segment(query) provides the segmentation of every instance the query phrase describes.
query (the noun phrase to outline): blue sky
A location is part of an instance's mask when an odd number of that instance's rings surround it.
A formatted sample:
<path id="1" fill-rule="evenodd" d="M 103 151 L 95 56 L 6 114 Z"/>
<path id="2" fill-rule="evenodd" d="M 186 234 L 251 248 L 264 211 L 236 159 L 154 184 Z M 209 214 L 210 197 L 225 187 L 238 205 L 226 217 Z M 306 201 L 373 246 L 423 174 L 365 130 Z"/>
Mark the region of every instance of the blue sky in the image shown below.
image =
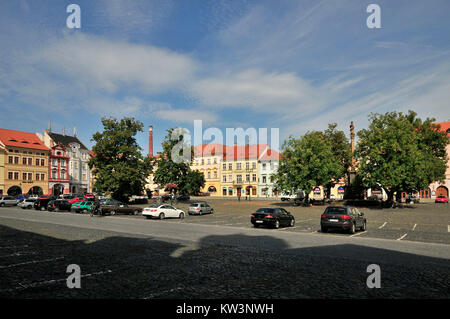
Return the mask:
<path id="1" fill-rule="evenodd" d="M 205 0 L 185 1 L 158 0 L 36 1 L 0 1 L 0 127 L 41 133 L 52 120 L 52 131 L 72 133 L 75 126 L 81 140 L 90 148 L 92 134 L 101 129 L 101 117 L 133 116 L 145 124 L 144 132 L 137 135 L 144 152 L 148 152 L 147 135 L 148 124 L 154 126 L 154 152 L 161 151 L 160 144 L 169 127 L 183 126 L 193 132 L 193 120 L 203 119 L 203 128 L 218 127 L 225 133 L 226 127 L 280 128 L 281 143 L 289 135 L 299 136 L 310 130 L 323 130 L 333 121 L 348 132 L 349 121 L 354 121 L 357 130 L 367 126 L 367 117 L 370 112 L 403 111 L 413 109 L 422 117 L 433 117 L 440 121 L 450 120 L 450 2 L 445 0 L 423 1 L 370 1 L 348 0 L 322 1 L 209 1 Z M 66 7 L 73 2 L 81 7 L 81 29 L 68 29 Z M 366 8 L 372 2 L 381 7 L 381 29 L 368 29 Z"/>

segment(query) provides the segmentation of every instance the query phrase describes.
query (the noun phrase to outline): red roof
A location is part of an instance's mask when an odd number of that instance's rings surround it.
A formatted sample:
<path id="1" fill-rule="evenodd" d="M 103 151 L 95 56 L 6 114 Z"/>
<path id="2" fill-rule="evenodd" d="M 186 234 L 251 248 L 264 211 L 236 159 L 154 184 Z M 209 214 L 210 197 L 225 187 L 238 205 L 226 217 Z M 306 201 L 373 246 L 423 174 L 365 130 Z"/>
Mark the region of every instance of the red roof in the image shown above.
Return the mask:
<path id="1" fill-rule="evenodd" d="M 273 150 L 269 148 L 260 158 L 261 161 L 276 161 L 281 159 L 281 154 L 277 151 Z"/>
<path id="2" fill-rule="evenodd" d="M 50 149 L 44 145 L 44 144 L 38 137 L 35 133 L 31 133 L 13 130 L 3 129 L 0 128 L 0 142 L 6 146 L 23 148 L 44 150 L 46 151 L 50 151 Z"/>
<path id="3" fill-rule="evenodd" d="M 450 135 L 450 121 L 446 121 L 448 122 L 433 123 L 433 124 L 440 125 L 440 131 L 446 132 L 449 137 Z"/>

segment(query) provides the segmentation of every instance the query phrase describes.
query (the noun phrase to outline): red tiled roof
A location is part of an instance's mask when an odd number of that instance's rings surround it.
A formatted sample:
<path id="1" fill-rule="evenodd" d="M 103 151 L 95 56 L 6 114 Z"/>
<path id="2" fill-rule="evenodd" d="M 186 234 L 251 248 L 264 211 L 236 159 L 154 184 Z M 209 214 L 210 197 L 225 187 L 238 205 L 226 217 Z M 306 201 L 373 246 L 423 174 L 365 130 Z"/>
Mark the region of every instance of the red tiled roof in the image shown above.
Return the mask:
<path id="1" fill-rule="evenodd" d="M 277 151 L 273 150 L 269 148 L 260 158 L 261 161 L 273 161 L 280 160 L 281 158 L 281 154 Z"/>
<path id="2" fill-rule="evenodd" d="M 448 122 L 433 123 L 433 124 L 440 125 L 440 131 L 445 132 L 447 132 L 447 135 L 450 136 L 450 121 L 446 121 Z"/>
<path id="3" fill-rule="evenodd" d="M 44 144 L 38 137 L 35 133 L 31 133 L 13 130 L 5 129 L 0 129 L 0 141 L 6 146 L 23 148 L 44 150 L 46 151 L 50 151 L 50 149 L 44 145 Z"/>

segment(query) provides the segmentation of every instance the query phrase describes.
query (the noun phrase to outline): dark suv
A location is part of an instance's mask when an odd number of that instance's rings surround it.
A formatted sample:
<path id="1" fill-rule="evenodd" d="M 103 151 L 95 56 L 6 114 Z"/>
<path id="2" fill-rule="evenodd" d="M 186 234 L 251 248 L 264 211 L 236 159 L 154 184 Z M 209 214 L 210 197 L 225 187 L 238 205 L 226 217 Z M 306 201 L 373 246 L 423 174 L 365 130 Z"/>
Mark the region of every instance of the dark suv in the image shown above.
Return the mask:
<path id="1" fill-rule="evenodd" d="M 338 229 L 347 231 L 354 235 L 357 229 L 366 230 L 367 221 L 363 213 L 358 210 L 357 208 L 349 206 L 328 206 L 325 210 L 321 217 L 321 231 L 325 233 L 330 229 Z"/>
<path id="2" fill-rule="evenodd" d="M 50 211 L 63 211 L 63 210 L 71 212 L 71 205 L 67 200 L 57 199 L 59 200 L 50 201 L 47 206 L 47 210 Z"/>
<path id="3" fill-rule="evenodd" d="M 36 210 L 42 210 L 42 211 L 47 209 L 48 203 L 52 200 L 49 198 L 40 198 L 35 201 L 34 205 L 33 205 Z"/>

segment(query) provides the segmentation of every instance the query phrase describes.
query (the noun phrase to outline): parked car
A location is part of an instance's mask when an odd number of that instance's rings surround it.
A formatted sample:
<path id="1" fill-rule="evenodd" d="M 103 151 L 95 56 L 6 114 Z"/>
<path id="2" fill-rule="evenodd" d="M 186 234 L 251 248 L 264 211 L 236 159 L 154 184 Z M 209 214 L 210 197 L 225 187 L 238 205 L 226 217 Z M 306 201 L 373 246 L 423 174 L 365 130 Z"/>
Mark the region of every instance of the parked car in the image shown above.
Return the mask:
<path id="1" fill-rule="evenodd" d="M 420 202 L 420 201 L 419 197 L 412 195 L 408 195 L 406 198 L 405 202 L 407 203 L 411 203 L 415 204 Z"/>
<path id="2" fill-rule="evenodd" d="M 439 195 L 441 196 L 437 196 L 435 200 L 435 203 L 447 203 L 449 202 L 449 198 L 443 195 Z"/>
<path id="3" fill-rule="evenodd" d="M 66 200 L 60 199 L 56 199 L 58 200 L 51 201 L 48 203 L 47 208 L 48 211 L 61 211 L 65 210 L 67 211 L 71 211 L 71 208 L 72 204 L 71 204 Z"/>
<path id="4" fill-rule="evenodd" d="M 28 195 L 28 198 L 31 199 L 36 199 L 36 201 L 39 197 L 39 195 L 33 194 L 32 195 Z"/>
<path id="5" fill-rule="evenodd" d="M 77 202 L 71 205 L 71 211 L 77 212 L 77 213 L 81 212 L 85 213 L 90 212 L 94 204 L 94 201 L 80 201 L 82 202 Z"/>
<path id="6" fill-rule="evenodd" d="M 185 212 L 170 205 L 162 204 L 156 204 L 146 208 L 142 211 L 142 215 L 147 217 L 145 218 L 149 219 L 155 217 L 160 218 L 158 219 L 171 218 L 178 218 L 183 219 L 185 216 Z"/>
<path id="7" fill-rule="evenodd" d="M 176 196 L 176 199 L 179 201 L 188 201 L 190 200 L 190 196 L 188 195 L 186 195 L 180 194 Z"/>
<path id="8" fill-rule="evenodd" d="M 27 198 L 29 199 L 24 199 L 19 202 L 18 206 L 22 208 L 23 209 L 32 209 L 36 200 L 37 199 L 31 199 Z"/>
<path id="9" fill-rule="evenodd" d="M 11 196 L 2 196 L 0 199 L 0 207 L 10 206 L 14 206 L 17 205 L 18 200 L 15 197 Z"/>
<path id="10" fill-rule="evenodd" d="M 131 214 L 138 215 L 142 210 L 142 208 L 134 207 L 113 199 L 105 199 L 100 201 L 100 212 L 102 215 L 107 214 L 113 215 L 118 214 Z"/>
<path id="11" fill-rule="evenodd" d="M 95 196 L 92 194 L 88 193 L 84 195 L 84 198 L 87 200 L 93 200 L 91 201 L 95 200 Z"/>
<path id="12" fill-rule="evenodd" d="M 365 217 L 364 218 L 364 213 L 360 212 L 357 208 L 349 206 L 328 206 L 325 210 L 321 217 L 320 223 L 321 227 L 321 231 L 324 233 L 331 229 L 338 229 L 347 231 L 353 234 L 359 229 L 365 231 L 367 227 L 367 221 Z"/>
<path id="13" fill-rule="evenodd" d="M 283 193 L 281 196 L 281 201 L 288 201 L 292 200 L 298 196 L 294 193 L 293 194 L 287 193 Z"/>
<path id="14" fill-rule="evenodd" d="M 214 209 L 208 204 L 204 202 L 197 202 L 190 204 L 190 205 L 188 209 L 188 213 L 189 215 L 193 215 L 212 214 L 214 211 Z"/>
<path id="15" fill-rule="evenodd" d="M 36 200 L 33 205 L 35 210 L 42 210 L 42 211 L 47 209 L 48 204 L 51 200 L 48 198 L 40 198 Z"/>
<path id="16" fill-rule="evenodd" d="M 72 199 L 67 200 L 69 201 L 69 203 L 73 204 L 79 202 L 85 201 L 85 198 L 83 197 L 77 197 L 79 196 L 75 197 Z"/>
<path id="17" fill-rule="evenodd" d="M 162 201 L 166 201 L 171 199 L 172 197 L 173 199 L 173 195 L 169 194 L 164 194 L 166 195 L 161 195 L 160 198 Z"/>
<path id="18" fill-rule="evenodd" d="M 256 212 L 251 215 L 251 222 L 255 228 L 256 228 L 262 225 L 265 226 L 269 226 L 277 229 L 281 226 L 288 226 L 292 227 L 295 223 L 295 219 L 293 215 L 292 215 L 287 211 L 283 208 L 276 208 L 270 207 L 268 208 L 259 208 Z"/>
<path id="19" fill-rule="evenodd" d="M 17 195 L 16 198 L 18 200 L 24 199 L 27 197 L 23 194 L 19 194 L 21 195 Z"/>

